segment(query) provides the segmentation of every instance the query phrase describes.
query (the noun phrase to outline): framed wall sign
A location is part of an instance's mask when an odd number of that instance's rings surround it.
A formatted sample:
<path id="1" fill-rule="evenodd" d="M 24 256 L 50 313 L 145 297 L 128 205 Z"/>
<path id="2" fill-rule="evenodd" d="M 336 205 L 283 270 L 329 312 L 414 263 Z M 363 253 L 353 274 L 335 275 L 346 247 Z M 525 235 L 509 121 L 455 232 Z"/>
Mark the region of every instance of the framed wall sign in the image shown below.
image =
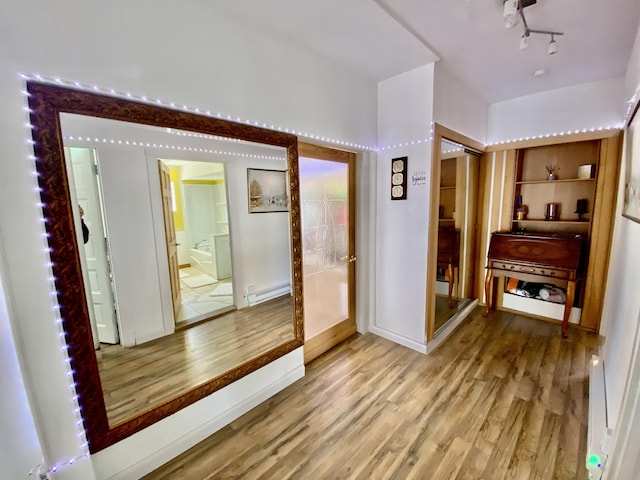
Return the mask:
<path id="1" fill-rule="evenodd" d="M 408 157 L 400 157 L 392 159 L 391 166 L 391 200 L 405 200 L 407 197 L 407 182 L 408 172 L 407 168 Z"/>

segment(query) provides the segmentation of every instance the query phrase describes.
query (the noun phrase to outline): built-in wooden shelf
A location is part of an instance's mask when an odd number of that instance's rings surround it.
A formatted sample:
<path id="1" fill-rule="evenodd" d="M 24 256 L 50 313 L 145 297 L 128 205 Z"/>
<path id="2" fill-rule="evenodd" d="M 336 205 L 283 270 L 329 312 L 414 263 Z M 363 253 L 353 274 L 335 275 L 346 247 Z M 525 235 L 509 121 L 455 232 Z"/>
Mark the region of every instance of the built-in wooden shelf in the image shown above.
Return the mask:
<path id="1" fill-rule="evenodd" d="M 563 183 L 567 183 L 590 182 L 594 182 L 596 178 L 581 179 L 575 178 L 570 179 L 546 180 L 539 180 L 517 181 L 516 184 L 519 185 L 546 184 Z"/>
<path id="2" fill-rule="evenodd" d="M 516 220 L 518 219 L 511 221 L 514 223 L 532 223 L 530 224 L 539 223 L 543 223 L 551 225 L 565 225 L 569 224 L 574 225 L 576 224 L 588 226 L 590 222 L 587 220 L 556 220 L 536 219 Z"/>

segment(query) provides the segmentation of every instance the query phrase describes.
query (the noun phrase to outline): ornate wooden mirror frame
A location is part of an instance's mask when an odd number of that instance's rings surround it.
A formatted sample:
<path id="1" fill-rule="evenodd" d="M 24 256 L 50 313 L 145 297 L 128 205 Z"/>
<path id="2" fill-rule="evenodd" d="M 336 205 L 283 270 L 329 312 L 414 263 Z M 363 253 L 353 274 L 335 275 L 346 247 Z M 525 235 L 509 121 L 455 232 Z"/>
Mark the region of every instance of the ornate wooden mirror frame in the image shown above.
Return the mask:
<path id="1" fill-rule="evenodd" d="M 90 452 L 95 453 L 137 432 L 220 389 L 303 345 L 303 315 L 302 266 L 297 137 L 293 135 L 197 114 L 59 86 L 29 81 L 27 87 L 39 184 L 54 276 L 69 355 Z M 290 188 L 290 221 L 294 338 L 170 400 L 112 427 L 109 426 L 92 335 L 75 230 L 64 152 L 60 113 L 69 113 L 208 134 L 286 148 L 288 160 L 288 176 Z"/>

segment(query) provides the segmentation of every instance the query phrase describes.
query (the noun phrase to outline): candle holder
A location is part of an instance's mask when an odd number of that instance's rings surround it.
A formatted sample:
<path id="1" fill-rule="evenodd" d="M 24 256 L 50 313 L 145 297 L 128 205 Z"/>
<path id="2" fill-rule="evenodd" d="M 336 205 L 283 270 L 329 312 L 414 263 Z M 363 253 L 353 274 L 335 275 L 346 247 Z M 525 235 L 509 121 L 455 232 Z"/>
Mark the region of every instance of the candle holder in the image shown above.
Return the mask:
<path id="1" fill-rule="evenodd" d="M 578 199 L 577 201 L 575 214 L 576 213 L 578 215 L 578 219 L 579 221 L 583 221 L 583 215 L 587 213 L 588 213 L 588 199 Z"/>
<path id="2" fill-rule="evenodd" d="M 549 221 L 555 221 L 559 219 L 559 209 L 560 205 L 557 203 L 548 203 L 546 204 L 545 215 L 545 219 Z"/>

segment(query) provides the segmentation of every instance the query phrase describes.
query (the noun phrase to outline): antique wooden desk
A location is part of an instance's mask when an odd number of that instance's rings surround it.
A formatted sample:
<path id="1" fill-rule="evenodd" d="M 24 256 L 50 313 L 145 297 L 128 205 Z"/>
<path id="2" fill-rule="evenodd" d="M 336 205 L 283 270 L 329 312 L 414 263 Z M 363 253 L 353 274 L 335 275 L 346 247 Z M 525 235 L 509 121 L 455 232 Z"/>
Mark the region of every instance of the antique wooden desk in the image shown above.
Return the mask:
<path id="1" fill-rule="evenodd" d="M 445 269 L 448 282 L 448 307 L 453 308 L 452 294 L 453 286 L 455 282 L 454 273 L 454 268 L 459 268 L 460 248 L 460 230 L 451 228 L 440 228 L 438 231 L 438 237 L 437 266 Z"/>
<path id="2" fill-rule="evenodd" d="M 580 235 L 566 234 L 527 234 L 495 232 L 491 236 L 485 282 L 486 308 L 483 316 L 487 316 L 495 300 L 497 286 L 495 281 L 500 277 L 510 277 L 525 281 L 546 283 L 566 288 L 566 299 L 562 324 L 562 337 L 566 339 L 569 317 L 575 296 L 576 281 L 579 276 L 580 261 L 584 242 L 584 237 Z"/>

